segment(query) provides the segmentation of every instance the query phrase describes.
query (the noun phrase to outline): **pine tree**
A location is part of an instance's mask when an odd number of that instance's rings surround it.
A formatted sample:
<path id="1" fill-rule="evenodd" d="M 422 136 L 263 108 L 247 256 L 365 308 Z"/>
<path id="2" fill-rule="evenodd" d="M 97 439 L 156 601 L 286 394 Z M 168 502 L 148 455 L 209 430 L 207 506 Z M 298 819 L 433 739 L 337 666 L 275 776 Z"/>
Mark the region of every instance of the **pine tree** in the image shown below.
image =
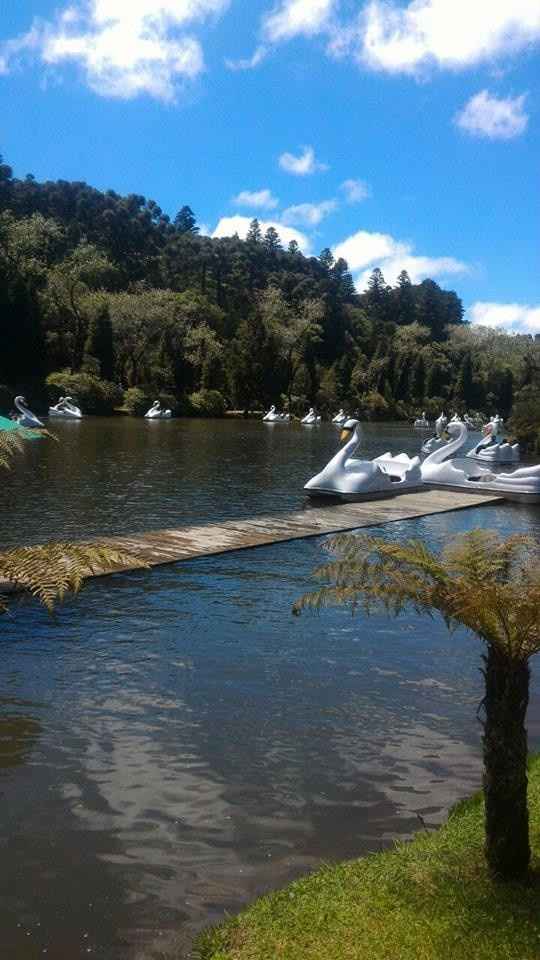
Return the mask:
<path id="1" fill-rule="evenodd" d="M 398 277 L 398 285 L 397 289 L 398 293 L 398 312 L 397 323 L 404 325 L 412 324 L 415 318 L 415 310 L 414 297 L 411 280 L 407 271 L 402 269 Z"/>
<path id="2" fill-rule="evenodd" d="M 329 271 L 334 265 L 335 260 L 330 248 L 326 247 L 321 252 L 319 256 L 319 262 Z"/>
<path id="3" fill-rule="evenodd" d="M 263 245 L 268 253 L 276 253 L 282 249 L 280 238 L 278 232 L 273 226 L 269 226 L 263 238 Z"/>
<path id="4" fill-rule="evenodd" d="M 256 243 L 258 244 L 262 242 L 262 233 L 259 221 L 256 217 L 251 222 L 246 237 L 246 241 L 249 243 Z"/>
<path id="5" fill-rule="evenodd" d="M 174 220 L 174 225 L 178 233 L 183 234 L 197 234 L 199 230 L 194 213 L 189 206 L 184 205 L 177 214 Z"/>

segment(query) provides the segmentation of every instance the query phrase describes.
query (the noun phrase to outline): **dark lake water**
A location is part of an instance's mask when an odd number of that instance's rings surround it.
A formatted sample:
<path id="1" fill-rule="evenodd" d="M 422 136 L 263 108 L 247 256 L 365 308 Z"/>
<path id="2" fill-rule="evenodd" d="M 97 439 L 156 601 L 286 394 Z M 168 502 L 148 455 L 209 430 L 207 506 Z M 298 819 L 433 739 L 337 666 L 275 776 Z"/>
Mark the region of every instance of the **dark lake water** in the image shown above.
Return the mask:
<path id="1" fill-rule="evenodd" d="M 253 897 L 327 861 L 374 851 L 419 828 L 440 823 L 452 803 L 480 785 L 479 728 L 475 715 L 480 693 L 480 645 L 462 631 L 449 638 L 443 624 L 408 615 L 396 621 L 380 615 L 369 620 L 340 610 L 292 618 L 292 601 L 312 586 L 310 573 L 325 555 L 322 537 L 94 581 L 52 619 L 36 604 L 25 604 L 0 620 L 0 846 L 0 920 L 2 955 L 12 960 L 99 958 L 122 960 L 175 954 L 188 957 L 192 932 L 245 905 Z M 36 442 L 2 483 L 0 542 L 4 544 L 58 537 L 141 530 L 302 507 L 302 485 L 335 450 L 336 432 L 328 425 L 313 429 L 251 422 L 146 422 L 120 418 L 54 425 L 61 443 Z M 515 505 L 497 505 L 390 524 L 379 531 L 392 538 L 420 537 L 437 546 L 459 531 L 476 527 L 540 532 L 540 509 Z M 419 450 L 420 437 L 404 426 L 371 426 L 364 429 L 365 454 Z M 529 724 L 532 748 L 540 749 L 540 695 L 535 674 Z"/>

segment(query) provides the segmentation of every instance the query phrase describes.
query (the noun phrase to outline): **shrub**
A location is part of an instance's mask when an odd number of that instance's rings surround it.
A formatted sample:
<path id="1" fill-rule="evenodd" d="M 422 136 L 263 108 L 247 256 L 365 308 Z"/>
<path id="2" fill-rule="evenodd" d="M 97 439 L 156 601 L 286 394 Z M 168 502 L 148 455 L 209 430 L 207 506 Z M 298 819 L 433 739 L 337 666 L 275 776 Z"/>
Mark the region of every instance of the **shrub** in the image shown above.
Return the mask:
<path id="1" fill-rule="evenodd" d="M 49 374 L 46 381 L 50 400 L 55 403 L 60 395 L 71 396 L 81 408 L 83 413 L 103 415 L 109 415 L 122 403 L 123 393 L 121 387 L 108 381 L 102 380 L 93 375 L 86 373 L 71 374 L 67 370 Z"/>
<path id="2" fill-rule="evenodd" d="M 197 416 L 210 417 L 223 417 L 226 409 L 226 403 L 221 393 L 216 390 L 203 389 L 190 395 L 189 400 L 193 414 Z"/>
<path id="3" fill-rule="evenodd" d="M 140 387 L 131 387 L 125 391 L 124 400 L 124 407 L 131 416 L 143 416 L 152 404 L 155 397 L 151 399 L 149 394 Z"/>

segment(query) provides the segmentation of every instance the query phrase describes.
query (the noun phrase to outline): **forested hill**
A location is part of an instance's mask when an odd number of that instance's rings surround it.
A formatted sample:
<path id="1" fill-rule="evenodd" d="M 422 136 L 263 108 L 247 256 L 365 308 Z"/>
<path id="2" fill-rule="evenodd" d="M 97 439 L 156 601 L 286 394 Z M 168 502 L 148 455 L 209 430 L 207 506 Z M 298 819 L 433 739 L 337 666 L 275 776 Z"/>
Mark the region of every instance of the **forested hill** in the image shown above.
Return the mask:
<path id="1" fill-rule="evenodd" d="M 220 412 L 227 407 L 250 409 L 276 402 L 300 413 L 310 403 L 325 411 L 343 405 L 367 417 L 409 417 L 424 408 L 432 415 L 443 407 L 509 414 L 515 394 L 535 384 L 540 366 L 539 347 L 528 338 L 473 332 L 465 325 L 460 297 L 427 279 L 415 286 L 404 271 L 393 288 L 387 285 L 379 269 L 373 271 L 366 291 L 356 291 L 346 262 L 325 249 L 318 257 L 304 257 L 293 241 L 285 251 L 273 227 L 262 233 L 255 219 L 246 240 L 200 236 L 192 210 L 184 205 L 172 222 L 155 202 L 137 194 L 123 197 L 112 191 L 102 192 L 81 182 L 38 182 L 33 178 L 15 179 L 8 165 L 0 162 L 0 313 L 3 333 L 0 354 L 0 405 L 3 409 L 12 390 L 24 389 L 37 395 L 47 376 L 51 395 L 74 391 L 89 410 L 104 411 L 124 400 L 136 412 L 157 394 L 181 412 Z"/>

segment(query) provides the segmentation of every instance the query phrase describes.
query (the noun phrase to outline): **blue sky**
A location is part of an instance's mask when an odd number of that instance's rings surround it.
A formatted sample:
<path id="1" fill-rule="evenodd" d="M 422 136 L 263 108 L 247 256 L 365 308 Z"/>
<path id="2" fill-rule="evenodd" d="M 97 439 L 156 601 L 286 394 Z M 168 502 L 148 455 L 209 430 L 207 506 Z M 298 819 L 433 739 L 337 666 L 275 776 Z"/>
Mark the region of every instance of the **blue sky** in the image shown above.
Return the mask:
<path id="1" fill-rule="evenodd" d="M 389 283 L 404 266 L 416 281 L 428 275 L 461 294 L 472 321 L 540 333 L 539 233 L 540 223 L 539 163 L 540 5 L 536 0 L 416 0 L 412 3 L 372 0 L 73 0 L 4 0 L 0 14 L 0 150 L 19 176 L 84 180 L 100 188 L 145 194 L 173 216 L 182 204 L 190 204 L 207 233 L 242 233 L 253 216 L 277 226 L 285 241 L 296 236 L 305 252 L 317 254 L 326 245 L 347 258 L 360 290 L 373 266 L 381 266 Z"/>

